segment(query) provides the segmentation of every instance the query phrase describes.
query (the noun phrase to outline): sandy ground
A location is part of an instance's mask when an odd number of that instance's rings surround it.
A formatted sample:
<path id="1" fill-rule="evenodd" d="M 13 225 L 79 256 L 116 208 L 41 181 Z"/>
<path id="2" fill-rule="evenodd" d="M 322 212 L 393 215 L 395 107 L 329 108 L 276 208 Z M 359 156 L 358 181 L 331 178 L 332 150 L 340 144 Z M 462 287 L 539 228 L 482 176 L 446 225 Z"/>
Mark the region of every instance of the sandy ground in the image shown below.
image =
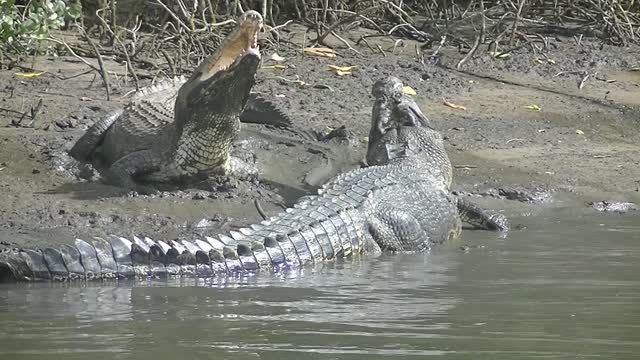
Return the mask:
<path id="1" fill-rule="evenodd" d="M 247 124 L 235 150 L 242 156 L 254 159 L 262 174 L 256 179 L 245 181 L 234 179 L 212 185 L 170 189 L 159 196 L 128 196 L 125 191 L 102 183 L 95 177 L 89 181 L 79 178 L 78 166 L 65 153 L 92 123 L 125 103 L 133 84 L 124 82 L 125 66 L 108 59 L 105 64 L 112 73 L 112 101 L 107 101 L 102 81 L 92 73 L 71 77 L 87 71 L 86 65 L 71 57 L 41 57 L 34 66 L 48 73 L 30 79 L 14 75 L 20 68 L 0 69 L 0 238 L 5 246 L 38 246 L 94 236 L 143 234 L 158 239 L 170 239 L 197 233 L 213 234 L 260 218 L 253 202 L 258 199 L 267 213 L 273 214 L 296 198 L 312 191 L 331 175 L 356 167 L 364 157 L 372 102 L 370 87 L 377 79 L 394 74 L 416 90 L 419 105 L 447 139 L 448 150 L 455 167 L 454 189 L 486 205 L 512 214 L 534 213 L 550 206 L 573 206 L 585 209 L 587 201 L 602 200 L 640 201 L 640 144 L 640 71 L 631 71 L 640 64 L 640 48 L 614 48 L 584 39 L 579 47 L 571 38 L 553 38 L 546 58 L 523 48 L 504 59 L 495 59 L 485 52 L 457 70 L 453 69 L 462 55 L 453 47 L 443 47 L 437 56 L 430 56 L 436 49 L 426 49 L 422 64 L 416 56 L 415 43 L 406 40 L 394 50 L 394 40 L 381 38 L 376 40 L 386 55 L 362 45 L 352 52 L 337 42 L 339 56 L 335 59 L 300 56 L 302 29 L 292 26 L 289 33 L 292 43 L 277 50 L 286 59 L 286 70 L 269 68 L 267 60 L 258 74 L 257 90 L 283 108 L 296 123 L 292 132 Z M 348 136 L 324 141 L 309 140 L 312 134 L 325 134 L 344 125 Z M 352 75 L 339 76 L 327 70 L 327 65 L 356 66 Z M 344 35 L 355 43 L 361 33 L 355 32 Z M 33 122 L 29 111 L 42 101 Z M 446 106 L 443 100 L 466 107 L 462 110 Z M 590 76 L 581 90 L 578 86 L 586 71 Z M 507 200 L 519 194 L 530 202 Z M 268 59 L 274 50 L 265 50 L 263 56 Z M 157 75 L 140 70 L 140 74 Z"/>

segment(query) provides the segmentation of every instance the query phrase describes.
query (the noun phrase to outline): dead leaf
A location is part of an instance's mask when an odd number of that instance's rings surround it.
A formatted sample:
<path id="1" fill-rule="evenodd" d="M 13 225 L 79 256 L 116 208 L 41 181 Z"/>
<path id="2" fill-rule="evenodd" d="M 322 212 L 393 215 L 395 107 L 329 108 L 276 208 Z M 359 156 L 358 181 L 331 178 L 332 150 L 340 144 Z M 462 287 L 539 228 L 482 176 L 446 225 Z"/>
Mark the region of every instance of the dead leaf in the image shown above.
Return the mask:
<path id="1" fill-rule="evenodd" d="M 24 73 L 20 72 L 14 74 L 17 76 L 27 78 L 32 78 L 40 76 L 45 73 L 44 70 L 43 72 L 38 72 Z"/>
<path id="2" fill-rule="evenodd" d="M 263 68 L 273 69 L 282 70 L 286 69 L 287 67 L 286 65 L 278 64 L 274 64 L 276 65 L 271 65 L 263 66 Z"/>
<path id="3" fill-rule="evenodd" d="M 417 94 L 415 90 L 412 87 L 408 86 L 403 86 L 402 91 L 404 94 L 412 96 L 416 96 Z"/>
<path id="4" fill-rule="evenodd" d="M 280 76 L 276 76 L 275 78 L 279 79 L 285 82 L 290 83 L 296 84 L 302 86 L 308 85 L 304 81 L 300 80 L 300 76 L 299 75 L 295 75 L 295 79 L 288 79 L 284 77 Z"/>
<path id="5" fill-rule="evenodd" d="M 357 66 L 344 66 L 328 65 L 328 68 L 331 70 L 346 72 L 350 71 L 356 67 Z"/>
<path id="6" fill-rule="evenodd" d="M 575 133 L 579 135 L 584 135 L 584 132 L 582 130 L 578 129 L 576 129 Z"/>
<path id="7" fill-rule="evenodd" d="M 351 71 L 344 71 L 336 70 L 335 73 L 340 76 L 349 75 L 353 74 L 352 73 Z"/>
<path id="8" fill-rule="evenodd" d="M 287 59 L 281 56 L 277 53 L 273 53 L 270 57 L 269 59 L 274 61 L 277 62 L 282 62 L 286 60 Z"/>
<path id="9" fill-rule="evenodd" d="M 321 57 L 334 58 L 336 57 L 336 54 L 334 50 L 329 48 L 306 48 L 302 51 L 304 55 L 317 56 Z"/>
<path id="10" fill-rule="evenodd" d="M 541 111 L 541 108 L 537 105 L 535 104 L 531 104 L 533 105 L 528 105 L 524 107 L 533 111 Z"/>
<path id="11" fill-rule="evenodd" d="M 351 70 L 355 68 L 357 66 L 344 66 L 328 65 L 328 67 L 330 71 L 334 71 L 339 76 L 349 75 L 353 74 Z"/>
<path id="12" fill-rule="evenodd" d="M 444 98 L 443 97 L 443 101 L 445 105 L 454 109 L 466 110 L 466 107 L 464 106 L 455 104 L 448 101 Z"/>

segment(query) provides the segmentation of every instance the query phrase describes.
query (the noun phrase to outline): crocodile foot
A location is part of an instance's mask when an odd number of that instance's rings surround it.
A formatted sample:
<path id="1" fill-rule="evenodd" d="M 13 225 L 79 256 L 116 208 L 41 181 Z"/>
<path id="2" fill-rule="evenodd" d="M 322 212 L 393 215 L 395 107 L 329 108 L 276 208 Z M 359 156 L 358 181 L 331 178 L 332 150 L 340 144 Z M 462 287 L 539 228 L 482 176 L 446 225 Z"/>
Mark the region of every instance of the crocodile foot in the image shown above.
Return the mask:
<path id="1" fill-rule="evenodd" d="M 485 209 L 466 199 L 457 197 L 457 205 L 460 216 L 463 222 L 467 223 L 481 229 L 505 232 L 509 230 L 510 226 L 507 217 L 500 213 L 490 210 Z"/>

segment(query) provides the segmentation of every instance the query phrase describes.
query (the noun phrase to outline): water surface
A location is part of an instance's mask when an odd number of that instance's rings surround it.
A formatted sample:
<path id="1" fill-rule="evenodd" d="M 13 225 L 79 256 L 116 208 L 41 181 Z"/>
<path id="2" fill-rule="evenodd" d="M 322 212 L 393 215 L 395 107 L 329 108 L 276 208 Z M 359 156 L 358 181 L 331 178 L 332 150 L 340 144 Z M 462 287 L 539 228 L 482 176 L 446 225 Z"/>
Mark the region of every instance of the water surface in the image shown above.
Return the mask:
<path id="1" fill-rule="evenodd" d="M 3 285 L 0 289 L 0 359 L 44 358 L 49 359 L 375 359 L 387 358 L 420 359 L 427 357 L 451 359 L 637 359 L 640 351 L 640 226 L 635 215 L 576 214 L 562 208 L 541 216 L 513 218 L 513 222 L 527 225 L 526 230 L 512 230 L 506 239 L 484 231 L 465 231 L 460 243 L 439 247 L 429 254 L 349 261 L 291 274 L 229 280 L 228 284 L 205 284 L 186 281 L 91 284 L 84 285 L 40 284 Z M 462 244 L 472 245 L 468 252 L 457 249 Z"/>

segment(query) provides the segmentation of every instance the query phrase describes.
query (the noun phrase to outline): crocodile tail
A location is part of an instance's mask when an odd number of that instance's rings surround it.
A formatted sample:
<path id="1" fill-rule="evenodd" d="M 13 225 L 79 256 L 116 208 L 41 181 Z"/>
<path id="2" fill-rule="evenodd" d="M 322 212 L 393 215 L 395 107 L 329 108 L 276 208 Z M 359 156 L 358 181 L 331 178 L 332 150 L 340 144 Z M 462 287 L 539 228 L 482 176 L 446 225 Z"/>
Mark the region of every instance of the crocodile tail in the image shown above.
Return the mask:
<path id="1" fill-rule="evenodd" d="M 7 249 L 0 252 L 0 282 L 62 281 L 149 278 L 161 278 L 180 276 L 216 279 L 260 270 L 273 271 L 293 270 L 314 262 L 349 255 L 351 248 L 344 252 L 338 236 L 344 241 L 351 240 L 344 224 L 341 232 L 326 231 L 325 227 L 337 221 L 329 217 L 312 225 L 305 231 L 299 231 L 290 226 L 284 231 L 276 226 L 254 225 L 249 228 L 242 228 L 227 235 L 219 235 L 215 238 L 207 237 L 203 240 L 156 241 L 146 237 L 134 237 L 130 240 L 122 237 L 112 235 L 108 239 L 96 238 L 92 241 L 78 239 L 71 245 L 65 245 L 60 248 L 47 248 L 43 250 L 28 250 Z M 351 225 L 347 220 L 340 222 Z"/>
<path id="2" fill-rule="evenodd" d="M 270 101 L 262 97 L 255 93 L 251 93 L 243 112 L 240 116 L 240 122 L 261 124 L 287 128 L 292 126 L 291 119 L 284 112 L 279 109 Z"/>
<path id="3" fill-rule="evenodd" d="M 509 223 L 506 217 L 499 213 L 489 210 L 484 209 L 472 202 L 456 196 L 457 202 L 457 206 L 460 217 L 462 221 L 481 229 L 488 230 L 506 231 L 509 230 Z"/>
<path id="4" fill-rule="evenodd" d="M 96 238 L 92 241 L 77 240 L 71 245 L 41 250 L 23 250 L 9 249 L 0 251 L 0 282 L 27 281 L 55 281 L 142 278 L 161 278 L 169 276 L 186 276 L 212 279 L 262 270 L 271 272 L 295 269 L 305 265 L 317 263 L 362 252 L 358 222 L 362 220 L 354 209 L 337 208 L 333 202 L 325 202 L 315 197 L 310 197 L 272 219 L 223 235 L 190 241 L 184 240 L 156 241 L 146 237 L 134 237 L 130 239 L 112 235 L 106 239 Z"/>
<path id="5" fill-rule="evenodd" d="M 225 235 L 221 240 L 206 237 L 205 240 L 183 241 L 157 241 L 144 237 L 135 237 L 131 240 L 117 236 L 110 236 L 108 240 L 97 238 L 90 242 L 79 239 L 72 245 L 65 245 L 59 249 L 49 248 L 42 250 L 23 250 L 9 249 L 0 251 L 0 282 L 29 281 L 59 281 L 105 279 L 118 279 L 178 276 L 204 277 L 211 278 L 261 269 L 281 268 L 288 264 L 275 262 L 281 260 L 286 262 L 286 258 L 272 260 L 265 245 L 248 242 L 239 242 Z M 269 242 L 269 246 L 277 246 Z"/>

